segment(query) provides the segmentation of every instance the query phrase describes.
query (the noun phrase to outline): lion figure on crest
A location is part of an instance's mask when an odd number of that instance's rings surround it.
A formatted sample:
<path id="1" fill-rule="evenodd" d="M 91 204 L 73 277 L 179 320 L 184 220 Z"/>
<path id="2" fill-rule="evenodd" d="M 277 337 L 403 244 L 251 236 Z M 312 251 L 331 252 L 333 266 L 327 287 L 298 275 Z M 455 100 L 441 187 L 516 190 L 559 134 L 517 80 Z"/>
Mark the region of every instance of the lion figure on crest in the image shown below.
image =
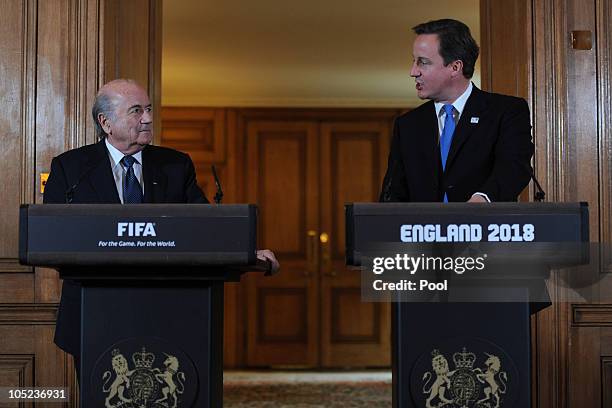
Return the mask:
<path id="1" fill-rule="evenodd" d="M 103 375 L 103 393 L 109 393 L 105 401 L 105 406 L 108 408 L 114 408 L 114 404 L 111 404 L 111 400 L 116 396 L 122 401 L 128 403 L 132 401 L 131 399 L 127 398 L 123 395 L 125 388 L 130 388 L 130 375 L 134 372 L 129 370 L 128 363 L 125 357 L 124 357 L 118 349 L 112 351 L 112 367 L 116 375 L 116 376 L 110 387 L 106 387 L 111 377 L 111 371 L 106 371 Z"/>
<path id="2" fill-rule="evenodd" d="M 453 374 L 449 370 L 449 365 L 447 359 L 437 350 L 432 351 L 432 367 L 436 375 L 436 378 L 432 385 L 428 388 L 427 387 L 432 377 L 431 372 L 426 372 L 423 377 L 423 381 L 425 381 L 425 385 L 423 387 L 423 393 L 429 393 L 429 396 L 426 401 L 426 408 L 437 408 L 452 403 L 452 401 L 447 399 L 444 394 L 446 390 L 450 388 L 451 384 L 449 377 Z M 441 403 L 432 407 L 432 402 L 437 397 Z"/>

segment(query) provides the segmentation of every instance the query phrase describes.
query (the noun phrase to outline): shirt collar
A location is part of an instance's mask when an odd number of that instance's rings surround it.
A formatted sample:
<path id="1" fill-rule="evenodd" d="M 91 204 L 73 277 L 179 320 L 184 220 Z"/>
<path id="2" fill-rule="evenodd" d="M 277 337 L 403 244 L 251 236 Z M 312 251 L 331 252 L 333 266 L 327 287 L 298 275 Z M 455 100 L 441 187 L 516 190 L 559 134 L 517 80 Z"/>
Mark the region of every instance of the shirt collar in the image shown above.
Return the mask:
<path id="1" fill-rule="evenodd" d="M 466 89 L 452 104 L 455 110 L 457 111 L 458 117 L 460 117 L 465 107 L 466 102 L 471 94 L 473 87 L 471 80 Z M 435 102 L 434 104 L 437 117 L 440 117 L 440 113 L 444 105 L 444 104 L 439 102 Z"/>
<path id="2" fill-rule="evenodd" d="M 118 165 L 125 155 L 111 144 L 108 140 L 108 137 L 105 138 L 105 143 L 111 159 L 113 166 L 113 168 Z M 132 155 L 137 161 L 142 166 L 142 151 L 138 151 L 138 152 Z"/>

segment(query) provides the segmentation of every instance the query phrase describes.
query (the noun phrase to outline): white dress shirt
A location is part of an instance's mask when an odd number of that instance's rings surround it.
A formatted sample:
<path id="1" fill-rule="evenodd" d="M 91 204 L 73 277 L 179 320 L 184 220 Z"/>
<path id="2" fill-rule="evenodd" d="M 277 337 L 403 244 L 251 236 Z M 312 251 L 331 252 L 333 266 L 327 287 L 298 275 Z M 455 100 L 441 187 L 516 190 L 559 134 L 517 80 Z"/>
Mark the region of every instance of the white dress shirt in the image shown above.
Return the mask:
<path id="1" fill-rule="evenodd" d="M 472 93 L 473 86 L 471 80 L 466 89 L 452 104 L 454 109 L 453 111 L 454 113 L 455 125 L 458 123 L 462 113 L 465 108 L 465 104 Z M 438 143 L 440 142 L 440 138 L 444 129 L 444 122 L 446 119 L 446 112 L 443 108 L 445 104 L 438 102 L 434 102 L 434 107 L 436 110 L 436 116 L 438 119 Z M 488 202 L 492 202 L 487 194 L 479 192 L 473 193 L 485 198 Z"/>
<path id="2" fill-rule="evenodd" d="M 473 87 L 472 83 L 470 82 L 467 88 L 462 95 L 461 95 L 452 103 L 455 113 L 454 119 L 456 124 L 459 122 L 461 115 L 464 111 L 465 105 L 468 99 L 471 94 Z M 435 102 L 434 104 L 436 115 L 438 119 L 439 133 L 439 137 L 441 136 L 444 126 L 444 122 L 446 118 L 446 113 L 443 109 L 444 104 L 440 102 Z"/>
<path id="3" fill-rule="evenodd" d="M 455 124 L 458 124 L 465 107 L 466 102 L 471 94 L 473 87 L 471 80 L 466 89 L 452 104 L 454 111 L 454 116 Z M 441 137 L 443 131 L 444 125 L 446 118 L 446 113 L 443 108 L 444 104 L 440 102 L 435 102 L 434 105 L 436 114 L 438 121 L 439 133 L 439 137 Z M 483 197 L 489 202 L 491 202 L 487 194 L 480 192 L 476 192 L 473 194 L 479 195 Z"/>
<path id="4" fill-rule="evenodd" d="M 111 168 L 117 190 L 121 203 L 123 203 L 123 187 L 125 183 L 126 170 L 121 163 L 121 161 L 125 155 L 117 149 L 105 138 L 106 147 L 108 151 Z M 133 166 L 134 173 L 139 182 L 144 195 L 144 186 L 142 174 L 142 150 L 132 155 L 136 160 Z"/>

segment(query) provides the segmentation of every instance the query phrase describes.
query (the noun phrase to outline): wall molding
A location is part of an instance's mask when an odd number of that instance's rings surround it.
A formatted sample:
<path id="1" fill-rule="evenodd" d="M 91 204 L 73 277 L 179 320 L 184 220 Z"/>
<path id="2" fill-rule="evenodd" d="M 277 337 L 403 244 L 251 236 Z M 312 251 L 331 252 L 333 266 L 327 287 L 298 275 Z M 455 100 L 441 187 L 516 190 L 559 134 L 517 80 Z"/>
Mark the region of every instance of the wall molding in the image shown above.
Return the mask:
<path id="1" fill-rule="evenodd" d="M 612 327 L 612 305 L 608 305 L 600 304 L 602 305 L 586 304 L 574 304 L 572 307 L 572 326 L 579 327 Z"/>
<path id="2" fill-rule="evenodd" d="M 0 325 L 29 325 L 50 324 L 55 325 L 58 306 L 57 304 L 0 304 Z"/>

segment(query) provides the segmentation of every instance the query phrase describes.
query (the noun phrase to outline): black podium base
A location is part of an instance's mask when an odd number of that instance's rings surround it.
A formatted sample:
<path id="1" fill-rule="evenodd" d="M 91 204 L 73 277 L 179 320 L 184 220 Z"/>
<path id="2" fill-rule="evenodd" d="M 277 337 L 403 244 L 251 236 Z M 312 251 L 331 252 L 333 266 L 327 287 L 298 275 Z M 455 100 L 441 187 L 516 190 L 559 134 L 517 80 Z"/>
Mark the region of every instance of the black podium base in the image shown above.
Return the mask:
<path id="1" fill-rule="evenodd" d="M 527 408 L 531 406 L 530 395 L 530 320 L 529 303 L 394 303 L 392 308 L 393 372 L 393 408 L 419 407 L 470 408 L 514 407 Z"/>
<path id="2" fill-rule="evenodd" d="M 135 283 L 122 282 L 120 286 L 99 285 L 89 282 L 82 287 L 81 382 L 81 406 L 86 407 L 159 408 L 182 407 L 222 407 L 222 397 L 223 286 L 223 282 L 187 282 L 176 285 L 166 281 Z"/>

